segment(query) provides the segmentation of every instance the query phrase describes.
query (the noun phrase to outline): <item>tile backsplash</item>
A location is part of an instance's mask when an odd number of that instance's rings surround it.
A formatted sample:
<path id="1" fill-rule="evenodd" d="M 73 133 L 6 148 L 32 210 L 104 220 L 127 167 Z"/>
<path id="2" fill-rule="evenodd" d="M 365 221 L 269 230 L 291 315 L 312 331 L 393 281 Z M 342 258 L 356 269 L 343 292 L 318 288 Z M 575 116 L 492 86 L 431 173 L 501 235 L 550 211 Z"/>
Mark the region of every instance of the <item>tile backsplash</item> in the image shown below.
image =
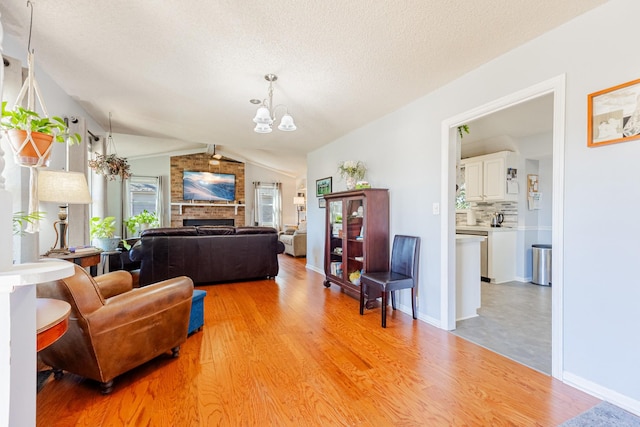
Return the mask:
<path id="1" fill-rule="evenodd" d="M 470 202 L 471 209 L 475 212 L 476 216 L 477 225 L 482 226 L 490 226 L 490 222 L 492 217 L 495 212 L 501 212 L 504 216 L 504 220 L 501 226 L 508 227 L 517 227 L 518 223 L 518 209 L 517 202 Z M 465 211 L 460 213 L 456 213 L 456 225 L 467 225 L 467 216 Z"/>

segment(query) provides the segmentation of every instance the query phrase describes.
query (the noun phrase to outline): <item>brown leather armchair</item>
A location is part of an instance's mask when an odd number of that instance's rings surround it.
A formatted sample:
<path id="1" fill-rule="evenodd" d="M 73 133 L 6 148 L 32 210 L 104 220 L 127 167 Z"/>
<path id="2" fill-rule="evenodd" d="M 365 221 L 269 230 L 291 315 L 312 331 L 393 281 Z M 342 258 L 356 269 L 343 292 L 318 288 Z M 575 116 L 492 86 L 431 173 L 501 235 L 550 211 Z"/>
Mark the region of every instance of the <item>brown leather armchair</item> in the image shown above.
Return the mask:
<path id="1" fill-rule="evenodd" d="M 37 284 L 37 297 L 55 298 L 68 302 L 71 306 L 68 330 L 59 340 L 39 353 L 41 360 L 53 368 L 56 378 L 60 378 L 63 370 L 101 382 L 102 393 L 107 394 L 112 391 L 114 378 L 170 350 L 174 357 L 178 357 L 180 344 L 186 340 L 193 292 L 193 283 L 190 278 L 183 276 L 160 282 L 141 288 L 132 289 L 132 275 L 125 271 L 118 271 L 93 278 L 82 268 L 76 265 L 74 275 L 63 280 Z"/>

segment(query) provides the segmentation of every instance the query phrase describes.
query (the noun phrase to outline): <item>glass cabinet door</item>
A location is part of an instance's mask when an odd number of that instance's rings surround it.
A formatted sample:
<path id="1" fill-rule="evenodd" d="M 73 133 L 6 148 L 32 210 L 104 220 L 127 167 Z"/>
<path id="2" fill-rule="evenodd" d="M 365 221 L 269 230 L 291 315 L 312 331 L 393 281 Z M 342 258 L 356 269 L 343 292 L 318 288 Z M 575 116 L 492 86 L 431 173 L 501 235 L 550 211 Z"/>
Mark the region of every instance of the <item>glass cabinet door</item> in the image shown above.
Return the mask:
<path id="1" fill-rule="evenodd" d="M 346 243 L 347 247 L 346 252 L 347 256 L 346 263 L 346 279 L 355 285 L 360 286 L 360 276 L 363 270 L 365 253 L 364 249 L 365 205 L 365 198 L 354 198 L 346 200 L 346 208 L 345 212 L 346 216 Z"/>
<path id="2" fill-rule="evenodd" d="M 343 228 L 343 204 L 341 200 L 336 200 L 334 201 L 330 201 L 327 208 L 329 209 L 330 233 L 330 274 L 343 279 L 343 260 L 344 250 L 343 239 L 344 235 Z"/>

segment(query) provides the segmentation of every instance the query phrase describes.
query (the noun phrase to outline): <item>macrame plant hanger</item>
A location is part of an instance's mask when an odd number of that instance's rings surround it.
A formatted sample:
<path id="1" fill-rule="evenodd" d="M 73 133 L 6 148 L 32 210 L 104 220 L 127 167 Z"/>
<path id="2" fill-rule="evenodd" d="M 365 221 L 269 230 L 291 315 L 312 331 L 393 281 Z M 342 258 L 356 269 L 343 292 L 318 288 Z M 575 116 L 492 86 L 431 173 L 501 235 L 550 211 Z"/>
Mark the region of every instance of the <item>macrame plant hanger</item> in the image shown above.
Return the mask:
<path id="1" fill-rule="evenodd" d="M 121 195 L 120 207 L 121 223 L 121 236 L 125 236 L 125 225 L 124 221 L 125 207 L 125 193 L 126 187 L 125 180 L 126 178 L 120 173 L 121 181 L 120 189 Z M 105 149 L 105 155 L 113 154 L 117 158 L 116 146 L 112 136 L 112 122 L 111 118 L 113 113 L 109 112 L 109 133 Z"/>
<path id="2" fill-rule="evenodd" d="M 26 135 L 24 141 L 17 147 L 10 143 L 17 162 L 21 166 L 30 168 L 30 178 L 29 201 L 28 211 L 29 215 L 35 214 L 38 210 L 38 193 L 37 188 L 38 172 L 37 168 L 44 165 L 49 155 L 52 148 L 52 142 L 43 152 L 37 145 L 32 134 L 31 123 L 31 116 L 27 117 Z M 31 1 L 27 1 L 27 5 L 31 7 L 31 12 L 27 53 L 28 73 L 27 78 L 24 83 L 12 108 L 13 109 L 24 101 L 25 95 L 27 98 L 27 104 L 26 109 L 30 111 L 35 111 L 36 101 L 37 100 L 43 112 L 45 118 L 50 118 L 42 97 L 40 89 L 35 77 L 34 56 L 34 50 L 31 49 L 31 40 L 33 21 L 33 5 Z M 37 157 L 37 161 L 32 164 L 25 164 L 18 159 L 18 154 L 29 145 Z M 37 232 L 39 227 L 39 221 L 29 221 L 25 230 L 28 232 Z M 53 134 L 53 139 L 57 136 Z"/>

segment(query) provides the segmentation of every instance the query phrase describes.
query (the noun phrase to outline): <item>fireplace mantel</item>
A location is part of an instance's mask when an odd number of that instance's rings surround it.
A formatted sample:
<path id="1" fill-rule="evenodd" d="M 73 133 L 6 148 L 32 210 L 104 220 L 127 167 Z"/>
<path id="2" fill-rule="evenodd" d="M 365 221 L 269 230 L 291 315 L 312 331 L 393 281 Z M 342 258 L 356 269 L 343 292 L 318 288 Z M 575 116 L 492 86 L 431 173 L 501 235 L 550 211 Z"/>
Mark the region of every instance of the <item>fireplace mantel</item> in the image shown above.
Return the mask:
<path id="1" fill-rule="evenodd" d="M 188 202 L 172 202 L 171 205 L 174 206 L 179 206 L 179 214 L 182 215 L 184 206 L 197 206 L 220 207 L 235 207 L 235 215 L 238 215 L 238 207 L 245 207 L 245 204 L 219 203 L 195 202 L 196 203 Z"/>

